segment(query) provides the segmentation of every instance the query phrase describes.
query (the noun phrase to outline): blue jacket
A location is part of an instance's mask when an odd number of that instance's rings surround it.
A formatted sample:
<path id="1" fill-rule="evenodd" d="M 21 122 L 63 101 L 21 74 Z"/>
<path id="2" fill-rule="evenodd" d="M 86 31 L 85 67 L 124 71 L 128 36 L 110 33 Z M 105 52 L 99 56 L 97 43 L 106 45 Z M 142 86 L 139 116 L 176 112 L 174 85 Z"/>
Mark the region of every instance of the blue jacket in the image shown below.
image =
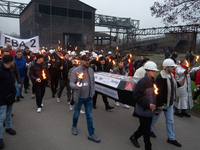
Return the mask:
<path id="1" fill-rule="evenodd" d="M 16 61 L 17 66 L 20 76 L 21 77 L 25 77 L 27 69 L 26 64 L 27 62 L 25 58 L 18 59 L 16 56 L 14 59 L 15 63 Z"/>
<path id="2" fill-rule="evenodd" d="M 6 105 L 4 98 L 8 96 L 8 95 L 13 93 L 15 96 L 16 90 L 16 89 L 14 85 L 14 78 L 13 74 L 12 69 L 8 68 L 5 67 L 3 63 L 4 62 L 0 62 L 0 106 L 5 105 Z"/>

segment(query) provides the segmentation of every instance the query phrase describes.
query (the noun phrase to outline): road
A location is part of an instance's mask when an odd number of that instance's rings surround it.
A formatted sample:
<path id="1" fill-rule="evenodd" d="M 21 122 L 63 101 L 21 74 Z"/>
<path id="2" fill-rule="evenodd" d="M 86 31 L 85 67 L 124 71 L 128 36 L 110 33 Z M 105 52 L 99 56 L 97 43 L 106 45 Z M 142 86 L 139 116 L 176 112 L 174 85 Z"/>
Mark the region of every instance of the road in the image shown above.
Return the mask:
<path id="1" fill-rule="evenodd" d="M 4 132 L 3 133 L 3 137 L 5 145 L 5 150 L 124 150 L 133 149 L 144 150 L 144 145 L 142 137 L 138 140 L 142 148 L 135 148 L 129 139 L 132 133 L 137 130 L 139 124 L 138 119 L 132 116 L 133 108 L 129 109 L 122 108 L 122 106 L 116 107 L 112 110 L 106 112 L 101 95 L 98 96 L 97 105 L 97 109 L 93 110 L 93 121 L 96 135 L 101 139 L 101 143 L 96 143 L 87 139 L 88 134 L 87 130 L 86 117 L 80 114 L 77 129 L 78 127 L 78 136 L 71 135 L 71 131 L 73 111 L 70 111 L 67 103 L 66 92 L 64 92 L 61 98 L 61 103 L 57 103 L 55 98 L 51 97 L 50 88 L 47 88 L 43 102 L 44 106 L 41 113 L 36 112 L 37 108 L 35 99 L 30 99 L 31 93 L 23 94 L 25 98 L 19 102 L 14 104 L 13 112 L 14 116 L 12 119 L 13 127 L 17 133 L 14 137 Z M 155 126 L 154 131 L 158 138 L 151 139 L 153 150 L 190 150 L 200 150 L 199 140 L 200 142 L 200 119 L 193 116 L 190 118 L 182 118 L 174 117 L 175 123 L 175 132 L 177 141 L 183 144 L 181 148 L 176 147 L 167 143 L 167 138 L 164 115 L 162 114 Z M 114 106 L 114 100 L 109 99 L 110 106 Z"/>

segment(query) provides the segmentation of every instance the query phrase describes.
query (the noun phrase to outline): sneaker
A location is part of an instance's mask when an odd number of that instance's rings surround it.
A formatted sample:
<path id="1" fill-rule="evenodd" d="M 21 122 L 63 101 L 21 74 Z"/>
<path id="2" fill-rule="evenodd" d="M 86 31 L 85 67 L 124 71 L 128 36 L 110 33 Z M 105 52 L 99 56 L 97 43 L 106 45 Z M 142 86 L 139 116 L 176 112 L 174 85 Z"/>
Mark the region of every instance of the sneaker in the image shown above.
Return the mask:
<path id="1" fill-rule="evenodd" d="M 101 141 L 94 133 L 93 135 L 89 135 L 88 138 L 90 140 L 92 140 L 96 142 L 100 142 Z"/>
<path id="2" fill-rule="evenodd" d="M 156 134 L 155 136 L 154 132 L 150 132 L 150 137 L 156 138 Z"/>
<path id="3" fill-rule="evenodd" d="M 41 112 L 41 108 L 38 108 L 37 111 L 37 113 L 40 113 Z"/>
<path id="4" fill-rule="evenodd" d="M 139 145 L 137 140 L 133 135 L 129 138 L 135 147 L 140 148 L 140 145 Z"/>
<path id="5" fill-rule="evenodd" d="M 128 105 L 124 104 L 121 106 L 128 109 L 130 109 L 130 107 Z"/>
<path id="6" fill-rule="evenodd" d="M 106 110 L 113 109 L 115 108 L 113 106 L 112 108 L 109 104 L 107 107 L 106 105 Z"/>
<path id="7" fill-rule="evenodd" d="M 187 117 L 191 117 L 191 115 L 190 115 L 186 112 L 181 112 L 182 115 Z"/>
<path id="8" fill-rule="evenodd" d="M 15 101 L 18 102 L 20 101 L 20 97 L 17 96 Z"/>
<path id="9" fill-rule="evenodd" d="M 118 108 L 120 106 L 119 102 L 116 101 L 115 104 Z"/>
<path id="10" fill-rule="evenodd" d="M 172 141 L 168 139 L 167 142 L 174 145 L 178 147 L 179 147 L 183 146 L 175 140 Z"/>
<path id="11" fill-rule="evenodd" d="M 57 102 L 60 103 L 60 98 L 57 97 Z"/>
<path id="12" fill-rule="evenodd" d="M 70 105 L 70 109 L 72 112 L 73 109 L 73 105 Z"/>
<path id="13" fill-rule="evenodd" d="M 32 94 L 31 97 L 32 99 L 35 98 L 35 94 Z"/>
<path id="14" fill-rule="evenodd" d="M 28 91 L 26 90 L 24 90 L 24 93 L 28 93 Z"/>
<path id="15" fill-rule="evenodd" d="M 52 98 L 55 98 L 55 94 L 52 94 Z"/>
<path id="16" fill-rule="evenodd" d="M 81 110 L 80 111 L 81 114 L 85 114 L 85 111 Z"/>
<path id="17" fill-rule="evenodd" d="M 179 117 L 183 117 L 184 116 L 180 113 L 175 113 L 173 114 Z"/>
<path id="18" fill-rule="evenodd" d="M 8 133 L 11 135 L 16 135 L 16 131 L 11 128 L 7 129 L 4 131 Z"/>
<path id="19" fill-rule="evenodd" d="M 20 98 L 24 99 L 23 98 L 25 97 L 20 94 Z"/>
<path id="20" fill-rule="evenodd" d="M 41 107 L 44 107 L 44 104 L 42 102 Z"/>
<path id="21" fill-rule="evenodd" d="M 4 147 L 4 143 L 2 137 L 0 140 L 0 149 L 3 149 Z"/>
<path id="22" fill-rule="evenodd" d="M 73 135 L 77 135 L 77 127 L 72 127 L 72 133 Z"/>

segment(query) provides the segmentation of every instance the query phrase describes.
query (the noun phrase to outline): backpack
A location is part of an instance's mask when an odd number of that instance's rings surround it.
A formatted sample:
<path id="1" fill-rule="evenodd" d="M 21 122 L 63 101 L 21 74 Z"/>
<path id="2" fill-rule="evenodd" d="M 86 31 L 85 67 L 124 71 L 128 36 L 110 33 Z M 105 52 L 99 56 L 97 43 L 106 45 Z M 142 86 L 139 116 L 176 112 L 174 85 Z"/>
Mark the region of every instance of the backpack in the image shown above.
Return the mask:
<path id="1" fill-rule="evenodd" d="M 196 75 L 197 73 L 200 69 L 196 70 L 190 73 L 190 76 L 191 80 L 195 82 L 196 80 Z"/>

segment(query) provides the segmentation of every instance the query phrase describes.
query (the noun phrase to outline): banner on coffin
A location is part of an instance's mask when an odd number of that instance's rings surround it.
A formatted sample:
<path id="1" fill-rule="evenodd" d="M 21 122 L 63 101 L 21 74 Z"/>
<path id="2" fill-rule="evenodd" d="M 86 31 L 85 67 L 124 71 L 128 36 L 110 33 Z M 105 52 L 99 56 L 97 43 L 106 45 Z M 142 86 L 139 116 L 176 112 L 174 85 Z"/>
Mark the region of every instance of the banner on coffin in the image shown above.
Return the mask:
<path id="1" fill-rule="evenodd" d="M 10 44 L 12 47 L 12 49 L 16 48 L 16 49 L 20 47 L 22 49 L 26 48 L 24 47 L 29 47 L 30 50 L 34 52 L 32 53 L 38 53 L 37 50 L 39 50 L 39 36 L 36 36 L 32 38 L 28 39 L 20 39 L 16 38 L 3 34 L 1 34 L 1 43 L 0 45 L 4 47 L 6 43 Z"/>

